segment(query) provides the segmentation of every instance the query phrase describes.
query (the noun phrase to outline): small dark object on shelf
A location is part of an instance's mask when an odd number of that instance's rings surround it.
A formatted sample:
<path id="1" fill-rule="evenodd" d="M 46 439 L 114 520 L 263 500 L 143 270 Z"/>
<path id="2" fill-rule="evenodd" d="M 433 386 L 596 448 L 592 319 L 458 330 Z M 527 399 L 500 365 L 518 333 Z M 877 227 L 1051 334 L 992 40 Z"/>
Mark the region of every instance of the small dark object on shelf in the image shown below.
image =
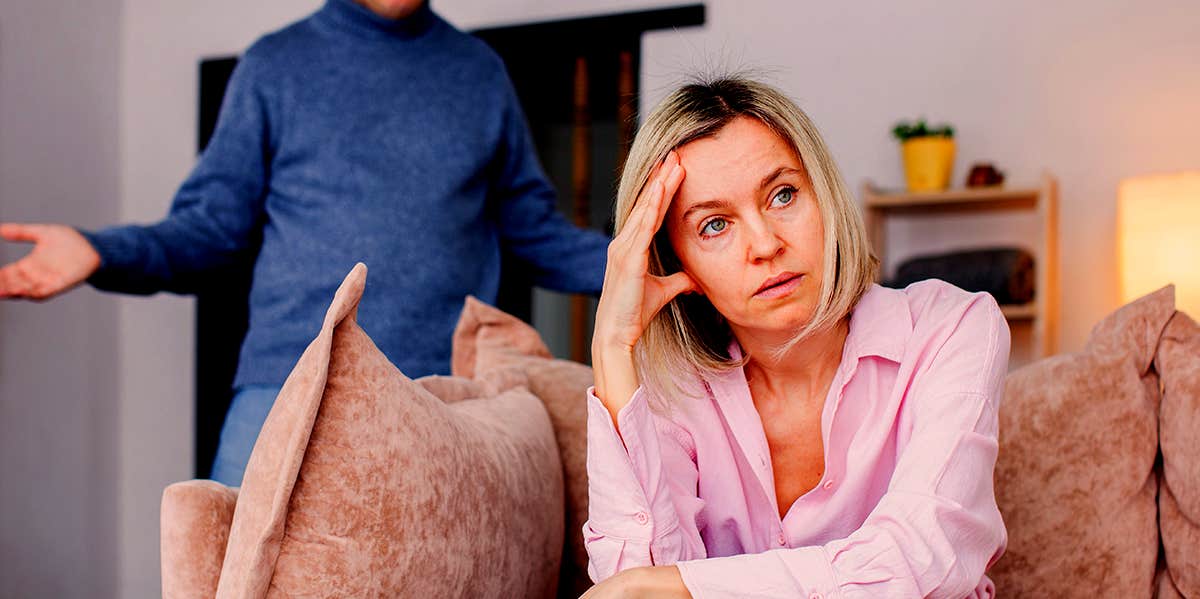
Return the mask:
<path id="1" fill-rule="evenodd" d="M 978 187 L 1002 185 L 1004 177 L 1003 173 L 999 171 L 990 163 L 977 163 L 972 166 L 966 182 L 966 187 Z"/>
<path id="2" fill-rule="evenodd" d="M 971 292 L 988 292 L 1001 304 L 1024 304 L 1033 300 L 1035 292 L 1034 258 L 1030 253 L 1018 248 L 989 248 L 915 257 L 905 261 L 898 266 L 895 277 L 883 284 L 888 287 L 901 288 L 918 281 L 937 278 Z"/>

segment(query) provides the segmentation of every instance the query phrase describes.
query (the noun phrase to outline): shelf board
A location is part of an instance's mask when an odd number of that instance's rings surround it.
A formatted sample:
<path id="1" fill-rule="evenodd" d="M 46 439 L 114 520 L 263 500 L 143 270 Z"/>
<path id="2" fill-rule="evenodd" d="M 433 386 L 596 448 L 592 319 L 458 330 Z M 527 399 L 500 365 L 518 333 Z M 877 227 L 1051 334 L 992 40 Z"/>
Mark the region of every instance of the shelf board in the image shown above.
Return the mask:
<path id="1" fill-rule="evenodd" d="M 1001 310 L 1006 319 L 1011 320 L 1034 320 L 1037 316 L 1037 309 L 1034 303 L 1016 305 L 1016 304 L 1001 305 Z"/>
<path id="2" fill-rule="evenodd" d="M 911 192 L 869 188 L 865 197 L 865 207 L 882 209 L 944 206 L 949 205 L 975 205 L 1021 201 L 1036 202 L 1040 191 L 1036 188 L 1010 188 L 998 187 L 962 188 L 933 192 Z"/>

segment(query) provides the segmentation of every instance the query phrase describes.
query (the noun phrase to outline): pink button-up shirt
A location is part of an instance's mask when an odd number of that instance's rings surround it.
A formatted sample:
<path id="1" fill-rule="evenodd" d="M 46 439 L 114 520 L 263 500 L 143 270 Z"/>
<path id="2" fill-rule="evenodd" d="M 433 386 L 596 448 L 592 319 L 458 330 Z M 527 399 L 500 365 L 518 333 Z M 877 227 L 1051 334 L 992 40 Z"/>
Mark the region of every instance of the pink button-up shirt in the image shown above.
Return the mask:
<path id="1" fill-rule="evenodd" d="M 991 295 L 967 293 L 941 281 L 926 281 L 898 291 L 873 285 L 853 310 L 840 364 L 823 405 L 821 423 L 825 469 L 821 483 L 795 501 L 780 520 L 768 444 L 741 368 L 696 381 L 697 398 L 677 397 L 668 416 L 652 410 L 643 387 L 617 415 L 620 437 L 601 401 L 589 391 L 588 458 L 590 517 L 583 530 L 593 579 L 599 581 L 630 567 L 675 564 L 694 598 L 993 597 L 995 588 L 983 572 L 1003 554 L 1007 534 L 995 501 L 992 480 L 997 451 L 998 410 L 1010 347 L 1008 325 Z"/>

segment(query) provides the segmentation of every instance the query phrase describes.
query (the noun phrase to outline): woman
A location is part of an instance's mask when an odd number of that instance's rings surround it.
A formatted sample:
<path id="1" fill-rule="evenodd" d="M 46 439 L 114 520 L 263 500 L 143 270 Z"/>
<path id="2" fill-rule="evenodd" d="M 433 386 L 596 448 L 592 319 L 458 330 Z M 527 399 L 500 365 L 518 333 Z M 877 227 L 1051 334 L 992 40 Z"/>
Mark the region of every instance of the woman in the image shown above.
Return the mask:
<path id="1" fill-rule="evenodd" d="M 991 485 L 997 449 L 997 415 L 1009 350 L 1008 327 L 993 299 L 932 280 L 894 291 L 872 284 L 877 267 L 855 204 L 812 123 L 789 99 L 768 86 L 736 78 L 680 88 L 654 111 L 635 139 L 617 195 L 617 223 L 592 343 L 595 386 L 588 396 L 590 515 L 584 531 L 595 587 L 584 597 L 954 597 L 995 595 L 984 572 L 1002 553 L 1007 537 Z"/>

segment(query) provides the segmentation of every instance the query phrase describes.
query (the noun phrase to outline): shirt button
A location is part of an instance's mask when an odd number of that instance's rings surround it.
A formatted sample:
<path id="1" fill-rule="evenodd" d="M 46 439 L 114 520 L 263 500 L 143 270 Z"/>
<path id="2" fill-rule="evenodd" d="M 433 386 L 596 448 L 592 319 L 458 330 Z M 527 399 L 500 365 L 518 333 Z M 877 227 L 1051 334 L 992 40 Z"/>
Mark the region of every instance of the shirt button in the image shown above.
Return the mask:
<path id="1" fill-rule="evenodd" d="M 814 592 L 810 594 L 809 599 L 823 599 L 823 595 L 818 592 Z"/>
<path id="2" fill-rule="evenodd" d="M 782 546 L 786 544 L 786 540 L 785 536 L 782 532 L 777 536 L 777 540 L 778 544 Z"/>
<path id="3" fill-rule="evenodd" d="M 644 512 L 639 512 L 635 514 L 635 519 L 638 524 L 645 525 L 649 522 L 649 516 Z"/>
<path id="4" fill-rule="evenodd" d="M 833 480 L 828 480 L 823 484 L 823 488 L 827 491 L 832 489 L 834 485 L 834 484 Z"/>

